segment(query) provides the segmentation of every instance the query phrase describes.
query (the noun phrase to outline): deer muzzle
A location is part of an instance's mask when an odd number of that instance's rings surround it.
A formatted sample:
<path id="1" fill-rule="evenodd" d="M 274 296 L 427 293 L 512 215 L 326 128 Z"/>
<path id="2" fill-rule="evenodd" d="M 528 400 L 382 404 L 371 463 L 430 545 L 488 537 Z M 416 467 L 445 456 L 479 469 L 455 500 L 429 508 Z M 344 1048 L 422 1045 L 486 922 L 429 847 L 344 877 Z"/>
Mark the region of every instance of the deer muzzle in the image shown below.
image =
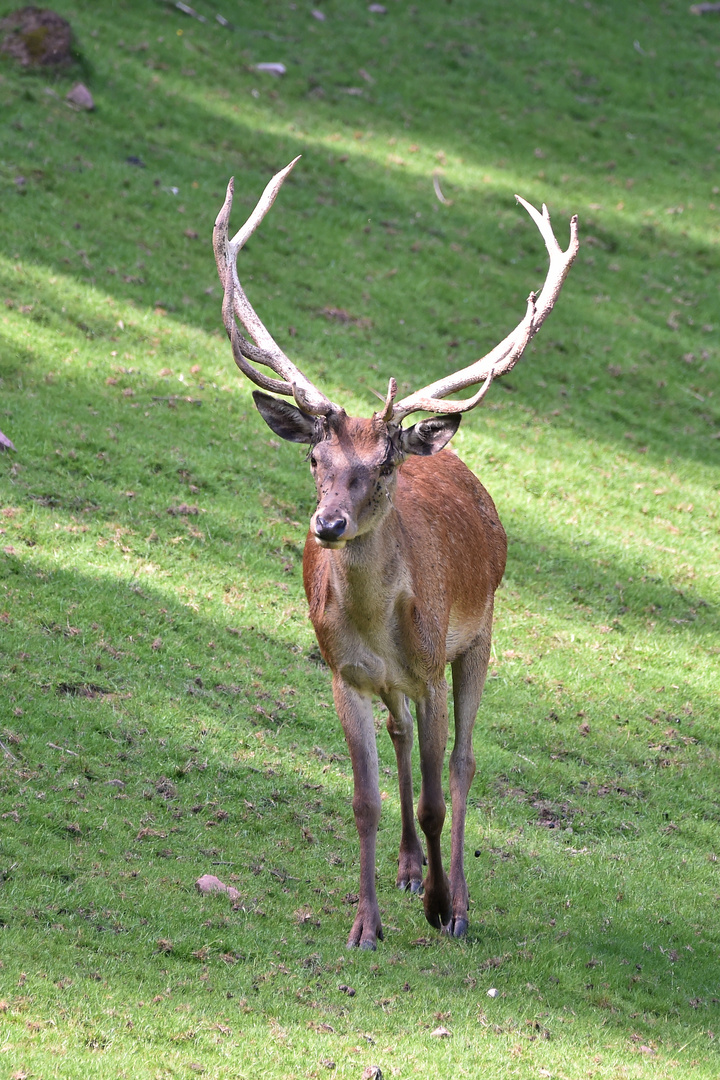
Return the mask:
<path id="1" fill-rule="evenodd" d="M 311 524 L 316 542 L 321 546 L 329 548 L 344 548 L 347 538 L 348 524 L 347 518 L 340 513 L 329 513 L 324 515 L 317 511 Z"/>

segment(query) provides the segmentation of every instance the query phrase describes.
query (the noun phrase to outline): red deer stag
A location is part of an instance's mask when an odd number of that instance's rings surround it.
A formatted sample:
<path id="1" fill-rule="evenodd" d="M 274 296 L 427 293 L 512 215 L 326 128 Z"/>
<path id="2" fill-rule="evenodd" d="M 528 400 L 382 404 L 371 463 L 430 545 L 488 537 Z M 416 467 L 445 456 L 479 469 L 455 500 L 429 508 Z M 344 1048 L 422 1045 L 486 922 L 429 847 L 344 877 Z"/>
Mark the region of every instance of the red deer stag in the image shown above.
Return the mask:
<path id="1" fill-rule="evenodd" d="M 552 309 L 578 248 L 576 216 L 571 220 L 569 248 L 563 253 L 553 233 L 546 207 L 541 213 L 518 197 L 540 231 L 551 261 L 542 292 L 529 295 L 525 318 L 488 356 L 396 402 L 397 382 L 391 378 L 384 406 L 369 419 L 354 418 L 321 393 L 281 350 L 251 307 L 238 278 L 236 256 L 266 215 L 296 159 L 270 181 L 251 216 L 231 241 L 227 233 L 234 187 L 232 178 L 214 229 L 214 251 L 224 292 L 223 318 L 238 368 L 262 390 L 294 399 L 294 405 L 257 391 L 252 394 L 262 418 L 279 437 L 308 445 L 318 499 L 305 544 L 303 564 L 305 590 L 320 649 L 331 670 L 334 699 L 350 753 L 354 779 L 353 809 L 360 842 L 360 887 L 358 908 L 347 945 L 373 950 L 383 935 L 375 884 L 375 849 L 381 806 L 372 696 L 381 698 L 388 710 L 387 726 L 397 757 L 401 818 L 398 887 L 422 894 L 426 918 L 435 928 L 459 938 L 468 928 L 468 899 L 463 852 L 467 794 L 476 769 L 471 738 L 488 666 L 494 597 L 506 563 L 506 537 L 490 495 L 454 453 L 443 449 L 457 430 L 462 413 L 477 406 L 495 378 L 511 370 Z M 440 841 L 446 810 L 441 781 L 448 730 L 446 666 L 452 666 L 455 732 L 449 775 L 452 810 L 450 875 L 443 870 Z M 416 705 L 422 784 L 416 813 L 427 845 L 427 873 L 423 881 L 424 854 L 414 824 L 411 755 L 414 729 L 408 700 Z M 443 400 L 450 394 L 482 381 L 481 389 L 465 400 Z M 403 429 L 402 420 L 416 411 L 440 414 Z M 278 377 L 265 375 L 253 365 L 264 365 Z"/>

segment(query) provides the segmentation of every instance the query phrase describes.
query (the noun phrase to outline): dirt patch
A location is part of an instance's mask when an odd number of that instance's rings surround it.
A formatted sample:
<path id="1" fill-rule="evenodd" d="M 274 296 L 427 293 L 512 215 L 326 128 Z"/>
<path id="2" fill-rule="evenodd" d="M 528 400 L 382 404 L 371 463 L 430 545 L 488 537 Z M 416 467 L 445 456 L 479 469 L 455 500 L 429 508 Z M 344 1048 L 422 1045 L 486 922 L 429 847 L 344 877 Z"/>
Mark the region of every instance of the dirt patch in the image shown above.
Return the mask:
<path id="1" fill-rule="evenodd" d="M 495 785 L 498 795 L 502 798 L 512 799 L 531 808 L 537 813 L 537 825 L 551 829 L 572 826 L 573 818 L 582 811 L 567 802 L 556 802 L 548 799 L 544 799 L 538 791 L 531 793 L 522 788 L 510 786 L 510 782 L 507 777 L 499 777 Z"/>
<path id="2" fill-rule="evenodd" d="M 372 327 L 372 321 L 368 318 L 355 315 L 345 309 L 327 306 L 319 312 L 329 321 L 339 323 L 345 325 L 352 325 L 364 329 L 368 329 Z"/>
<path id="3" fill-rule="evenodd" d="M 109 688 L 104 687 L 91 683 L 72 683 L 60 682 L 56 688 L 56 693 L 61 696 L 72 696 L 88 698 L 104 698 L 113 695 L 113 691 Z"/>
<path id="4" fill-rule="evenodd" d="M 6 53 L 24 67 L 39 66 L 64 66 L 73 63 L 71 26 L 65 19 L 52 10 L 28 6 L 14 12 L 0 20 L 0 52 Z"/>
<path id="5" fill-rule="evenodd" d="M 555 803 L 548 800 L 537 798 L 529 802 L 538 815 L 537 824 L 548 829 L 566 827 L 572 824 L 574 817 L 580 811 L 567 803 Z"/>

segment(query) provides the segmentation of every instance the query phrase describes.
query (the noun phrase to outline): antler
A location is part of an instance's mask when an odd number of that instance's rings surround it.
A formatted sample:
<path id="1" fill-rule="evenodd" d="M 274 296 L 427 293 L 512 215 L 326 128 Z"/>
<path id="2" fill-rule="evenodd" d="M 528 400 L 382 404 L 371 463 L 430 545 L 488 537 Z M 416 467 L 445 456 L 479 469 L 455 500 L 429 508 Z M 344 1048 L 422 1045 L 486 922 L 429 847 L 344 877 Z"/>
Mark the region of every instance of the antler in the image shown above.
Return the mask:
<path id="1" fill-rule="evenodd" d="M 293 398 L 303 411 L 312 415 L 327 415 L 341 410 L 314 386 L 283 352 L 258 317 L 248 300 L 239 280 L 237 268 L 237 254 L 260 224 L 272 205 L 286 177 L 300 158 L 296 157 L 290 164 L 271 179 L 251 215 L 231 240 L 227 234 L 234 193 L 234 178 L 230 179 L 224 204 L 217 217 L 213 233 L 213 246 L 219 275 L 224 291 L 222 310 L 224 324 L 232 345 L 233 355 L 238 368 L 253 382 L 263 389 Z M 262 364 L 281 377 L 276 379 L 259 372 L 251 364 Z M 253 341 L 249 341 L 238 329 L 236 318 Z"/>
<path id="2" fill-rule="evenodd" d="M 577 214 L 572 217 L 570 223 L 570 242 L 567 250 L 563 252 L 554 236 L 547 207 L 543 203 L 542 214 L 524 199 L 516 195 L 517 201 L 527 210 L 544 239 L 549 256 L 550 264 L 544 285 L 539 295 L 532 291 L 528 298 L 525 316 L 514 330 L 490 352 L 469 366 L 431 384 L 393 404 L 389 400 L 384 411 L 384 417 L 396 425 L 411 412 L 420 411 L 449 414 L 468 411 L 476 406 L 486 394 L 494 378 L 505 374 L 513 368 L 552 309 L 579 247 Z M 444 401 L 445 396 L 480 382 L 484 382 L 479 391 L 471 398 L 459 401 Z"/>

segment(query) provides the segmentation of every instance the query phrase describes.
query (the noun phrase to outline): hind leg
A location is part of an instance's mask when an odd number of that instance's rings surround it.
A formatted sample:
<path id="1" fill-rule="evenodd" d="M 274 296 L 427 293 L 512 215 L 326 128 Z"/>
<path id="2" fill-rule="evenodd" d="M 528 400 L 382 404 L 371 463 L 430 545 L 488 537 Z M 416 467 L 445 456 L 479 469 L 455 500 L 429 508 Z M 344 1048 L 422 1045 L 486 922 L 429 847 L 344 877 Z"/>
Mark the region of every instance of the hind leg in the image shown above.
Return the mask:
<path id="1" fill-rule="evenodd" d="M 427 920 L 437 929 L 447 926 L 453 917 L 449 881 L 442 864 L 441 835 L 446 812 L 442 781 L 443 764 L 448 732 L 447 687 L 444 677 L 427 684 L 426 693 L 417 700 L 418 734 L 422 783 L 416 814 L 427 843 L 427 872 L 424 882 L 423 904 Z"/>
<path id="2" fill-rule="evenodd" d="M 397 762 L 399 791 L 401 810 L 401 835 L 397 884 L 400 889 L 417 893 L 422 890 L 423 868 L 424 857 L 415 826 L 414 815 L 412 769 L 413 722 L 406 696 L 398 691 L 382 696 L 388 710 L 387 729 L 393 742 Z"/>
<path id="3" fill-rule="evenodd" d="M 455 720 L 455 743 L 450 759 L 450 787 L 452 810 L 450 887 L 452 910 L 450 922 L 444 929 L 450 936 L 461 937 L 466 933 L 468 926 L 468 893 L 464 870 L 464 843 L 467 797 L 476 770 L 472 741 L 473 728 L 483 690 L 490 654 L 492 603 L 480 636 L 469 650 L 452 663 L 453 689 Z"/>

